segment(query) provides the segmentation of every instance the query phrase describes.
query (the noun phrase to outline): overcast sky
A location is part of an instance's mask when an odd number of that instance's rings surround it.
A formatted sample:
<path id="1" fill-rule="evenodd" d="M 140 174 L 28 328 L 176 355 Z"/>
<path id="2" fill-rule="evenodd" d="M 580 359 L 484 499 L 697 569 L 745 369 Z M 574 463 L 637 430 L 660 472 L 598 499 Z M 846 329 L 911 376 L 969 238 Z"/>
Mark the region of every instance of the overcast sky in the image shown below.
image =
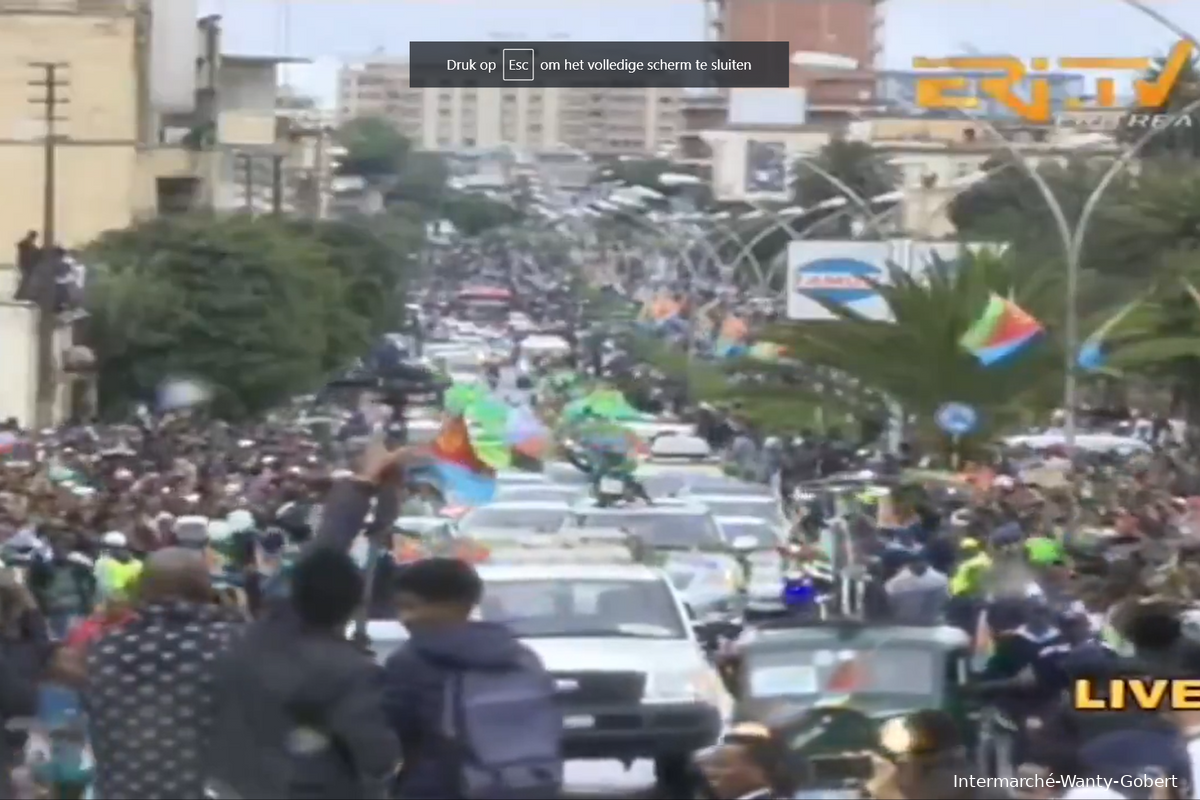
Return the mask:
<path id="1" fill-rule="evenodd" d="M 362 60 L 375 52 L 403 57 L 411 40 L 547 39 L 561 36 L 582 41 L 632 40 L 695 40 L 703 37 L 703 14 L 700 0 L 336 0 L 199 0 L 202 14 L 221 14 L 225 19 L 227 52 L 243 54 L 274 54 L 315 59 L 312 66 L 290 67 L 289 80 L 331 104 L 337 67 L 342 60 Z M 1009 53 L 1024 57 L 1162 55 L 1176 40 L 1165 28 L 1118 0 L 884 0 L 884 67 L 909 69 L 912 57 L 964 52 L 968 45 L 984 53 Z M 1151 0 L 1152 5 L 1194 35 L 1200 38 L 1200 0 Z"/>

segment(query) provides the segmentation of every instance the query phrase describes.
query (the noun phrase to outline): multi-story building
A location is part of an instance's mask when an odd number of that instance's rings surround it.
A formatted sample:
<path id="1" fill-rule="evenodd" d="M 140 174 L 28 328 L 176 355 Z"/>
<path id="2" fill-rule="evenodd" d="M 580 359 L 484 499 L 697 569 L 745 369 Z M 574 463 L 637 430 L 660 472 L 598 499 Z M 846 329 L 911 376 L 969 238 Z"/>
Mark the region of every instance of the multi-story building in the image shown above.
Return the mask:
<path id="1" fill-rule="evenodd" d="M 406 61 L 376 61 L 343 68 L 339 81 L 339 113 L 343 119 L 364 116 L 386 116 L 421 149 L 447 151 L 508 146 L 527 152 L 568 149 L 599 156 L 650 155 L 674 148 L 681 124 L 682 88 L 550 88 L 466 87 L 410 88 Z"/>
<path id="2" fill-rule="evenodd" d="M 865 73 L 872 69 L 881 50 L 883 15 L 883 0 L 706 0 L 709 38 L 720 41 L 787 41 L 790 53 L 800 51 L 830 53 L 853 59 Z M 842 75 L 837 81 L 827 81 L 827 75 L 793 66 L 790 84 L 807 88 L 813 105 L 862 101 L 873 87 L 868 75 L 864 75 L 856 82 Z"/>
<path id="3" fill-rule="evenodd" d="M 15 243 L 29 231 L 45 232 L 46 221 L 52 222 L 54 242 L 69 248 L 82 247 L 103 233 L 161 213 L 239 207 L 223 200 L 235 195 L 238 160 L 248 153 L 258 160 L 289 152 L 290 141 L 280 138 L 275 108 L 277 59 L 227 56 L 220 52 L 219 18 L 197 19 L 195 0 L 0 0 L 0 125 L 7 133 L 0 140 L 0 247 L 10 246 L 7 259 L 0 253 L 0 287 L 11 285 Z M 36 311 L 30 304 L 0 298 L 0 418 L 12 415 L 32 423 L 37 359 L 34 338 Z M 46 135 L 52 135 L 55 158 L 51 209 L 39 202 L 46 187 Z M 53 128 L 46 122 L 47 81 L 54 80 Z"/>

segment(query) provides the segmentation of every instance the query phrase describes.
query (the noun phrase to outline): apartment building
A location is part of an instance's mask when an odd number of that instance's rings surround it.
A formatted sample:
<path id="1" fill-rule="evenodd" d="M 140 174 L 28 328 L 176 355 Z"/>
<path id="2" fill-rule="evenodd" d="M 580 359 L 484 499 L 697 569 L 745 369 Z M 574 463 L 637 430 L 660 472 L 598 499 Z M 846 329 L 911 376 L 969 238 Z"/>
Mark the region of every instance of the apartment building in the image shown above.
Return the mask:
<path id="1" fill-rule="evenodd" d="M 421 149 L 449 151 L 506 146 L 529 152 L 570 149 L 596 156 L 649 155 L 674 149 L 681 125 L 683 88 L 544 88 L 470 87 L 409 88 L 406 61 L 376 61 L 342 68 L 339 80 L 339 115 L 344 119 L 365 116 L 389 117 Z"/>
<path id="2" fill-rule="evenodd" d="M 744 42 L 765 41 L 787 41 L 791 52 L 810 51 L 834 54 L 854 59 L 860 65 L 861 73 L 834 76 L 792 66 L 791 86 L 805 88 L 813 106 L 839 106 L 865 104 L 874 86 L 869 73 L 881 51 L 884 20 L 884 0 L 704 0 L 707 38 L 716 41 Z"/>

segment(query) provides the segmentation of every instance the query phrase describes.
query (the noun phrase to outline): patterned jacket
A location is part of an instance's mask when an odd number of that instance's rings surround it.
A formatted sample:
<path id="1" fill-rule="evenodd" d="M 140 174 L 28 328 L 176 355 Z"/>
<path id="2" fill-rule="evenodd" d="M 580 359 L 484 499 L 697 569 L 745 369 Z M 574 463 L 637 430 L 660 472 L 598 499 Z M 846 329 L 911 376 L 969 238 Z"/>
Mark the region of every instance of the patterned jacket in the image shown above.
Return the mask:
<path id="1" fill-rule="evenodd" d="M 104 635 L 88 651 L 84 699 L 88 716 L 89 735 L 96 764 L 96 797 L 136 800 L 169 797 L 178 800 L 199 800 L 204 797 L 204 760 L 214 719 L 214 663 L 227 649 L 233 635 L 243 624 L 218 606 L 173 602 L 146 607 L 133 621 Z"/>

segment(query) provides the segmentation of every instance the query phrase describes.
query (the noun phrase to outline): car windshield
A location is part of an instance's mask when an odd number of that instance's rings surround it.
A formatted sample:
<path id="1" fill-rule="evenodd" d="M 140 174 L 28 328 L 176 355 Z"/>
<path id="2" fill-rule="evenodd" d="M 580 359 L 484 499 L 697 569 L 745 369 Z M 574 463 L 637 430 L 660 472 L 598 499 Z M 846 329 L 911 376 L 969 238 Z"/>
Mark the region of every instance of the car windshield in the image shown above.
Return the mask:
<path id="1" fill-rule="evenodd" d="M 736 539 L 743 536 L 752 536 L 758 544 L 755 549 L 761 550 L 773 549 L 779 545 L 780 541 L 773 528 L 763 522 L 721 522 L 720 526 L 726 542 L 731 544 Z"/>
<path id="2" fill-rule="evenodd" d="M 598 509 L 575 515 L 575 527 L 586 528 L 616 528 L 623 529 L 639 537 L 652 548 L 666 549 L 675 548 L 693 548 L 720 549 L 725 546 L 713 517 L 706 512 L 688 513 L 662 513 L 631 511 L 620 509 Z"/>
<path id="3" fill-rule="evenodd" d="M 460 529 L 467 533 L 490 529 L 520 529 L 535 532 L 553 532 L 561 527 L 568 514 L 566 507 L 561 509 L 549 508 L 491 507 L 486 506 L 470 511 L 460 522 Z"/>
<path id="4" fill-rule="evenodd" d="M 932 695 L 936 693 L 938 679 L 941 674 L 942 654 L 931 648 L 889 646 L 858 650 L 847 648 L 844 643 L 830 642 L 829 649 L 794 649 L 754 653 L 747 658 L 747 684 L 750 696 L 756 699 L 825 694 L 873 694 Z"/>
<path id="5" fill-rule="evenodd" d="M 686 628 L 669 588 L 661 581 L 547 579 L 543 580 L 510 580 L 487 582 L 479 612 L 484 620 L 504 623 L 519 637 L 552 637 L 625 636 L 635 638 L 686 638 Z"/>
<path id="6" fill-rule="evenodd" d="M 743 499 L 729 498 L 712 499 L 701 497 L 693 498 L 708 507 L 715 516 L 742 517 L 753 517 L 774 525 L 780 525 L 786 523 L 778 504 L 772 499 L 757 500 L 749 497 Z"/>

